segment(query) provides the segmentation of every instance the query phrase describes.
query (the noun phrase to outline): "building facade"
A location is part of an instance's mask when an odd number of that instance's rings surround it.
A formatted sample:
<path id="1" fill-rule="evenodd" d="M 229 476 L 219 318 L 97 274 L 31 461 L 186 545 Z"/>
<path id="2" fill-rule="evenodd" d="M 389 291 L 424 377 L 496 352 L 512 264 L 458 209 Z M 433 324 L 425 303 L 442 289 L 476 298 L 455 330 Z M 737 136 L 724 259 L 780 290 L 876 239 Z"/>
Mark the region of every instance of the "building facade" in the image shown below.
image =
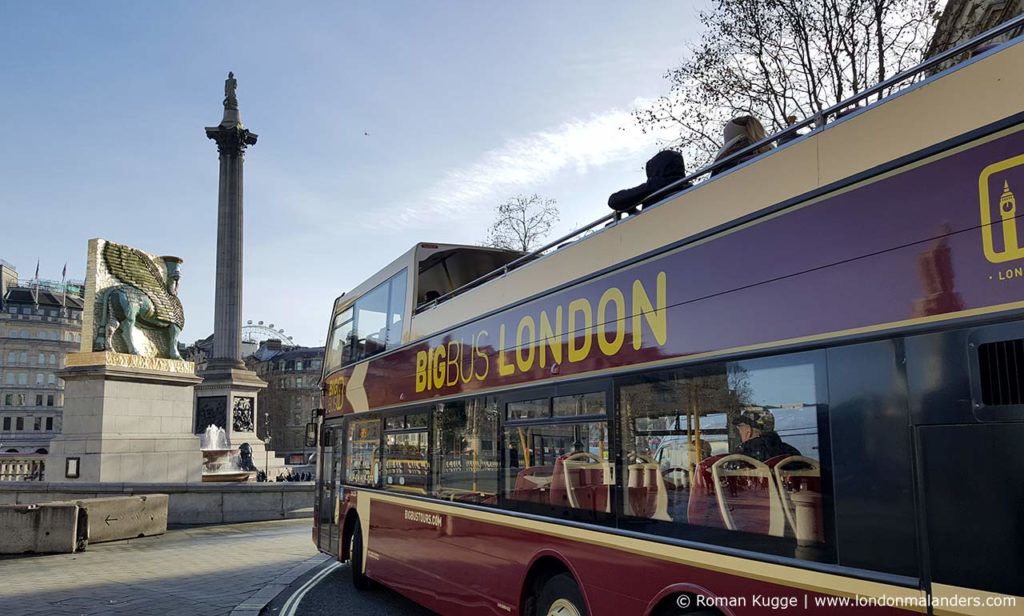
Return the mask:
<path id="1" fill-rule="evenodd" d="M 281 340 L 265 340 L 257 351 L 246 359 L 246 365 L 268 383 L 268 387 L 260 392 L 257 406 L 260 410 L 259 437 L 289 464 L 304 464 L 316 447 L 305 447 L 305 425 L 311 421 L 311 411 L 321 406 L 321 395 L 319 384 L 321 375 L 324 347 L 294 347 L 282 345 Z"/>
<path id="2" fill-rule="evenodd" d="M 925 56 L 931 57 L 949 49 L 964 41 L 1019 15 L 1024 9 L 1024 0 L 949 0 L 936 23 L 936 28 Z M 988 44 L 967 54 L 949 59 L 930 72 L 934 74 L 967 59 L 972 55 L 984 52 L 991 46 L 1021 35 L 1021 28 L 1017 28 L 1012 31 L 990 40 Z"/>
<path id="3" fill-rule="evenodd" d="M 59 283 L 47 281 L 19 283 L 15 267 L 0 261 L 2 280 L 0 300 L 0 453 L 39 454 L 48 452 L 50 439 L 61 431 L 64 391 L 64 382 L 57 374 L 64 366 L 66 353 L 77 351 L 81 342 L 83 301 L 81 282 Z"/>

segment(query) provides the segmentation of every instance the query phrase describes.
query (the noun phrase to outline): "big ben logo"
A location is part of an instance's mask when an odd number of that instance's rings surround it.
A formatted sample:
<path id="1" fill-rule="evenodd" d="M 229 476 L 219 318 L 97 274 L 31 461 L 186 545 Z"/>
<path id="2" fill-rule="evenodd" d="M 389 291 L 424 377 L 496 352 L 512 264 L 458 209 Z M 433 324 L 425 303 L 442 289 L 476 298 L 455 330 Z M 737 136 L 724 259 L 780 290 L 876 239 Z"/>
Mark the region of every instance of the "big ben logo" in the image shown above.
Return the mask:
<path id="1" fill-rule="evenodd" d="M 1020 241 L 1014 189 L 1024 190 L 1024 154 L 989 165 L 982 172 L 979 178 L 979 190 L 983 243 L 986 258 L 992 263 L 1002 263 L 1024 258 L 1024 248 Z"/>

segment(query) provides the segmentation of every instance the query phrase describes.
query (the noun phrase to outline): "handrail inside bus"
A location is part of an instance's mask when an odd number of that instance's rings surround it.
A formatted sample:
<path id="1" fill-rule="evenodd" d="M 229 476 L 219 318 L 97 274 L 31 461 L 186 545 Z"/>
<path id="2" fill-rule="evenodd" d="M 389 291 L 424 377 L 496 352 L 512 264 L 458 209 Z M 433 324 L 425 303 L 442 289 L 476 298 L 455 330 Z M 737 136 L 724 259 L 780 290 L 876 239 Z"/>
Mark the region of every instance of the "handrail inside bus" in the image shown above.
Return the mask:
<path id="1" fill-rule="evenodd" d="M 1024 14 L 1021 14 L 889 78 L 809 117 L 790 125 L 783 129 L 724 158 L 711 162 L 698 170 L 648 195 L 647 199 L 653 196 L 674 194 L 679 187 L 720 169 L 760 148 L 789 136 L 800 138 L 817 133 L 829 122 L 839 118 L 839 113 L 906 80 L 910 79 L 990 40 L 1024 25 Z M 416 313 L 424 311 L 508 272 L 577 237 L 601 225 L 621 219 L 622 212 L 612 212 L 588 224 L 578 228 L 464 285 L 446 293 L 415 309 Z M 809 127 L 810 132 L 798 136 L 797 131 Z M 876 103 L 889 98 L 880 96 Z M 770 150 L 761 155 L 772 154 Z"/>

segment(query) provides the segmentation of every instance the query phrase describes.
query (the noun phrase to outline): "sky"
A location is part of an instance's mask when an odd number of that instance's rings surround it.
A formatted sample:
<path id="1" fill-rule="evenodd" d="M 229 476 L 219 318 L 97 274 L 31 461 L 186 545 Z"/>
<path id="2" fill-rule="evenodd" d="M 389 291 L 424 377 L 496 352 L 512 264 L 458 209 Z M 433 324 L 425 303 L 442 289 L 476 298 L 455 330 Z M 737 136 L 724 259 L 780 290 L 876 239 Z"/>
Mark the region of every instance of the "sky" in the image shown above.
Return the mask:
<path id="1" fill-rule="evenodd" d="M 76 2 L 0 0 L 0 258 L 16 266 L 23 281 L 32 278 L 38 259 L 41 278 L 58 279 L 66 262 L 69 278 L 84 279 L 87 241 L 95 236 L 184 259 L 179 293 L 187 314 L 183 342 L 205 338 L 213 329 L 218 168 L 216 147 L 203 130 L 220 122 L 226 72 L 235 72 L 242 120 L 260 139 L 245 155 L 243 319 L 274 324 L 300 345 L 323 345 L 333 301 L 419 242 L 482 243 L 496 205 L 519 193 L 556 199 L 562 216 L 550 239 L 604 216 L 609 193 L 644 181 L 643 163 L 658 150 L 657 136 L 640 132 L 629 111 L 669 91 L 664 72 L 678 63 L 701 32 L 696 17 L 704 2 L 653 1 L 499 2 L 442 1 L 314 2 Z"/>

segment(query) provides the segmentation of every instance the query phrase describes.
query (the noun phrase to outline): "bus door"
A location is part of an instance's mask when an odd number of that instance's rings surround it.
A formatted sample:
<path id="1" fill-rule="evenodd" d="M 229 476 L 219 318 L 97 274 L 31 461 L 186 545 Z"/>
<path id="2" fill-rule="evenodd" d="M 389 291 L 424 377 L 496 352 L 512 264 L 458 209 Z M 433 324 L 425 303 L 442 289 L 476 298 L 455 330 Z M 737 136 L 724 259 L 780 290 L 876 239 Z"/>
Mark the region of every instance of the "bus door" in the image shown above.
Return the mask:
<path id="1" fill-rule="evenodd" d="M 322 445 L 317 487 L 318 542 L 319 549 L 334 555 L 339 554 L 339 536 L 337 518 L 337 488 L 340 477 L 340 466 L 342 458 L 340 448 L 336 447 L 335 438 L 335 433 L 341 434 L 341 429 L 324 427 L 321 441 Z"/>

